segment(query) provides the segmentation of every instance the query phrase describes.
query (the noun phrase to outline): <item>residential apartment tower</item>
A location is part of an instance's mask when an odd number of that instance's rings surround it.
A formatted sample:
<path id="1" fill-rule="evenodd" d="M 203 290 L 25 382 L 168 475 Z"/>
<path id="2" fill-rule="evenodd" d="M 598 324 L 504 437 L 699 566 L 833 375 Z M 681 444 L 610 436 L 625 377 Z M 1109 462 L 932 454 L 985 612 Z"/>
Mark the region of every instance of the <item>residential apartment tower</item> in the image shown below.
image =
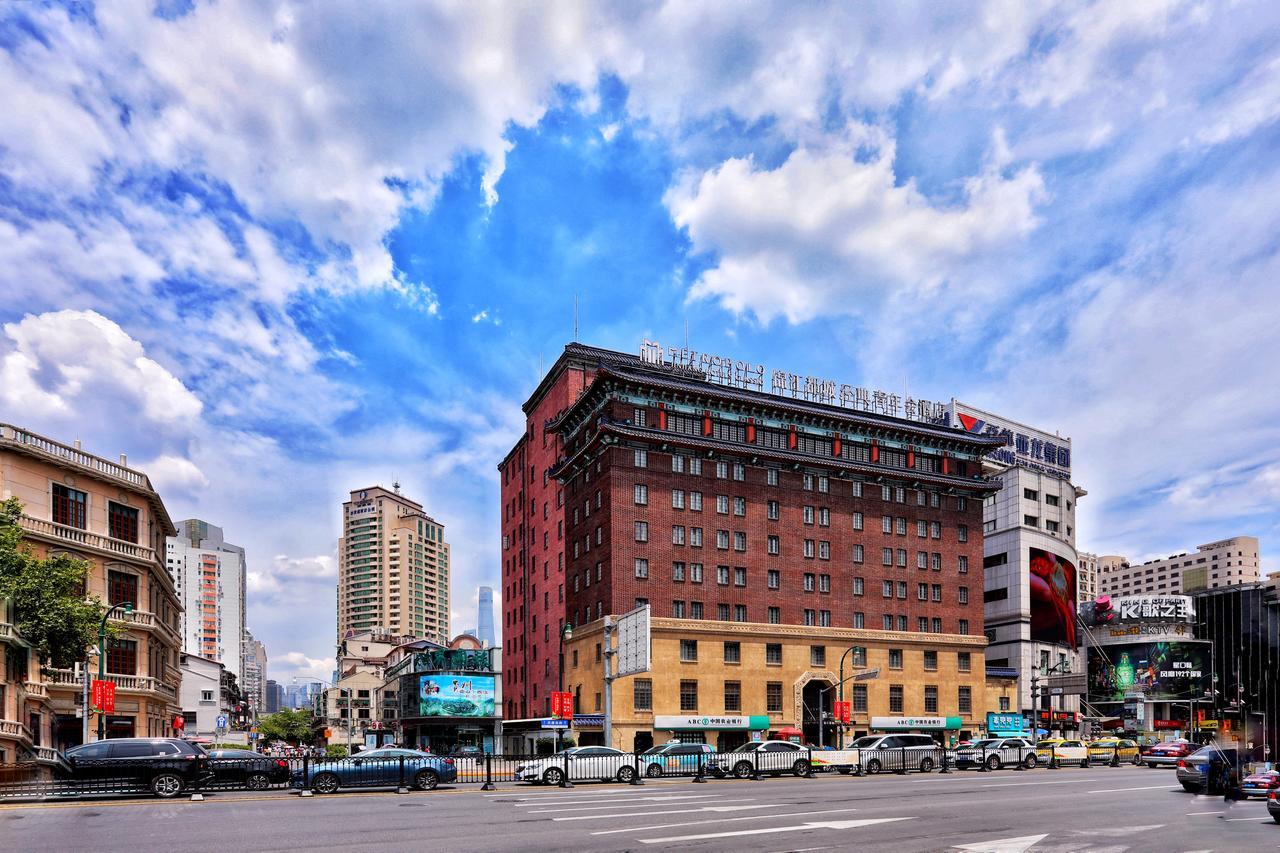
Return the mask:
<path id="1" fill-rule="evenodd" d="M 450 631 L 450 548 L 444 537 L 444 525 L 425 513 L 422 505 L 400 494 L 398 485 L 391 491 L 377 485 L 352 491 L 343 506 L 343 535 L 339 542 L 339 575 L 337 597 L 338 642 L 353 633 L 368 631 L 378 634 L 418 637 L 446 644 Z"/>

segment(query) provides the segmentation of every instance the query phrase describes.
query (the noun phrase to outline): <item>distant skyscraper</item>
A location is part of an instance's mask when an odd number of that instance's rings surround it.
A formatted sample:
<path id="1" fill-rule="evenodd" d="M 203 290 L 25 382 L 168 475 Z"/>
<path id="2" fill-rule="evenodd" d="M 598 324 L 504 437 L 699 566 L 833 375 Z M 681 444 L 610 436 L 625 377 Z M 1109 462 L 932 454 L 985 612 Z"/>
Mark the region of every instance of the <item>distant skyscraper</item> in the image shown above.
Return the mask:
<path id="1" fill-rule="evenodd" d="M 177 522 L 178 535 L 167 538 L 166 561 L 183 606 L 183 651 L 221 663 L 236 676 L 242 688 L 247 677 L 241 661 L 244 655 L 246 570 L 245 550 L 241 547 L 225 542 L 222 529 L 198 518 Z"/>
<path id="2" fill-rule="evenodd" d="M 478 592 L 478 599 L 477 638 L 491 647 L 496 645 L 493 617 L 493 588 L 486 586 L 480 586 Z"/>
<path id="3" fill-rule="evenodd" d="M 267 651 L 262 643 L 254 639 L 251 633 L 246 629 L 244 633 L 245 641 L 242 667 L 244 675 L 240 683 L 241 693 L 251 706 L 253 715 L 262 715 L 265 704 L 267 662 Z"/>
<path id="4" fill-rule="evenodd" d="M 266 683 L 265 708 L 265 713 L 270 714 L 278 712 L 284 705 L 284 688 L 274 680 L 268 679 Z"/>

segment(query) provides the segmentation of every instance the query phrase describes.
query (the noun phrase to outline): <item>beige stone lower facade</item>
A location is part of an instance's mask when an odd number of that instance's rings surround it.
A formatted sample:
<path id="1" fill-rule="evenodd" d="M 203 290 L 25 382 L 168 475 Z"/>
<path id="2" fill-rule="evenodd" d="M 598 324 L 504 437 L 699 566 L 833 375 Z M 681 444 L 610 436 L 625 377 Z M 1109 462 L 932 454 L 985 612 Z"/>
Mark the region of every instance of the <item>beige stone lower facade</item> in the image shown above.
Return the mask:
<path id="1" fill-rule="evenodd" d="M 173 720 L 182 714 L 178 699 L 181 610 L 172 579 L 162 561 L 165 538 L 175 531 L 161 500 L 142 472 L 10 425 L 0 424 L 0 499 L 16 497 L 23 503 L 22 527 L 25 543 L 36 556 L 69 555 L 90 564 L 85 593 L 107 606 L 128 603 L 132 611 L 112 610 L 113 639 L 108 640 L 103 679 L 115 685 L 115 706 L 110 712 L 89 714 L 88 738 L 113 737 L 174 735 Z M 12 603 L 0 602 L 0 649 L 7 661 L 0 680 L 0 763 L 51 760 L 53 749 L 64 749 L 84 740 L 84 665 L 93 679 L 98 678 L 99 658 L 96 648 L 84 649 L 84 663 L 72 670 L 45 666 L 14 626 Z"/>
<path id="2" fill-rule="evenodd" d="M 960 727 L 947 734 L 958 737 L 977 733 L 985 719 L 988 697 L 984 657 L 985 637 L 659 618 L 652 619 L 652 671 L 615 680 L 613 691 L 613 746 L 624 750 L 641 749 L 673 739 L 706 741 L 721 750 L 734 748 L 753 736 L 744 728 L 718 726 L 717 717 L 767 717 L 769 736 L 794 728 L 806 743 L 837 743 L 842 732 L 831 717 L 842 677 L 878 669 L 876 677 L 844 683 L 844 700 L 852 703 L 851 722 L 842 729 L 846 741 L 872 731 L 872 717 L 960 717 Z M 575 715 L 586 718 L 603 713 L 603 622 L 599 620 L 578 628 L 565 650 L 565 688 L 576 695 Z M 603 743 L 599 728 L 574 726 L 581 743 Z M 674 729 L 666 726 L 669 717 L 705 717 L 703 722 Z M 819 730 L 819 709 L 828 723 Z"/>

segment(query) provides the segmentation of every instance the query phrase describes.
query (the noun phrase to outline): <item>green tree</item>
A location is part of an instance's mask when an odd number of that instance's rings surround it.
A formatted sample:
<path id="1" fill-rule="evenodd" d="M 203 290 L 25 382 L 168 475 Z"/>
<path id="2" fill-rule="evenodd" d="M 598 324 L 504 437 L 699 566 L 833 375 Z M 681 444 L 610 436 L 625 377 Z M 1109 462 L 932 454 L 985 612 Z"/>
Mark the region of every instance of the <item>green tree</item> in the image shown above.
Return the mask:
<path id="1" fill-rule="evenodd" d="M 105 610 L 97 598 L 85 599 L 86 580 L 90 568 L 88 562 L 63 555 L 40 558 L 33 554 L 25 542 L 18 522 L 22 514 L 22 505 L 16 497 L 0 503 L 0 599 L 8 598 L 13 603 L 15 626 L 33 647 L 43 665 L 58 668 L 69 668 L 85 657 L 86 649 L 96 643 L 98 627 Z"/>
<path id="2" fill-rule="evenodd" d="M 302 741 L 309 741 L 312 737 L 312 726 L 313 718 L 310 711 L 301 709 L 283 709 L 278 712 L 261 718 L 258 723 L 259 738 L 270 742 L 278 740 L 296 744 Z"/>

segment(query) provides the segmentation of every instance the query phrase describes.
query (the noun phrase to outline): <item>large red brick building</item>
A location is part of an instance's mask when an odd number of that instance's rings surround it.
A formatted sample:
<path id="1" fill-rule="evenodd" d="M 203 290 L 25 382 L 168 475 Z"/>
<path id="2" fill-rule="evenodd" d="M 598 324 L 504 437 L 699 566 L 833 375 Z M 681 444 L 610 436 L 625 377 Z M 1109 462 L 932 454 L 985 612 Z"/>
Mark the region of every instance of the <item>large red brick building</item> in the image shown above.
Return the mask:
<path id="1" fill-rule="evenodd" d="M 586 676 L 561 656 L 560 631 L 566 621 L 588 635 L 595 620 L 647 603 L 669 629 L 713 623 L 804 627 L 804 634 L 899 650 L 898 639 L 974 649 L 982 672 L 982 499 L 997 488 L 981 476 L 981 457 L 1003 441 L 926 423 L 711 382 L 698 371 L 571 343 L 526 403 L 527 431 L 501 465 L 503 514 L 504 708 L 507 719 L 545 716 L 564 667 L 567 689 L 579 691 Z M 580 712 L 595 710 L 579 696 Z"/>

